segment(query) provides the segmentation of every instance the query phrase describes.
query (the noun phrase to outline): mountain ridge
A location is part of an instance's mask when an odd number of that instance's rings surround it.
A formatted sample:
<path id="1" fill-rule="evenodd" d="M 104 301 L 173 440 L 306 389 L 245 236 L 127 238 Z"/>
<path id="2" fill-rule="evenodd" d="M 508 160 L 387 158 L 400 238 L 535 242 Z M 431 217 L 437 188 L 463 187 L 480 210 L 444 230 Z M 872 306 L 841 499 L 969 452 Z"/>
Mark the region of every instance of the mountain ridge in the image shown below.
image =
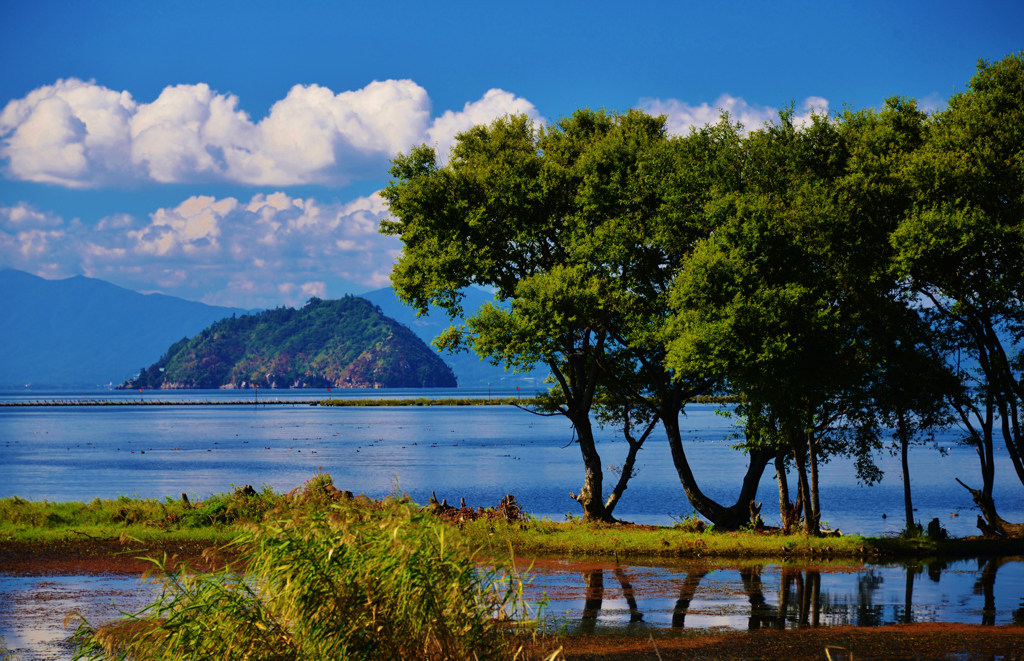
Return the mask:
<path id="1" fill-rule="evenodd" d="M 0 296 L 5 312 L 0 317 L 0 385 L 22 388 L 29 384 L 38 387 L 96 387 L 121 381 L 162 354 L 171 343 L 185 335 L 193 335 L 220 318 L 251 312 L 246 309 L 214 306 L 156 293 L 142 294 L 102 280 L 79 276 L 58 280 L 48 280 L 19 270 L 3 269 L 0 273 Z"/>

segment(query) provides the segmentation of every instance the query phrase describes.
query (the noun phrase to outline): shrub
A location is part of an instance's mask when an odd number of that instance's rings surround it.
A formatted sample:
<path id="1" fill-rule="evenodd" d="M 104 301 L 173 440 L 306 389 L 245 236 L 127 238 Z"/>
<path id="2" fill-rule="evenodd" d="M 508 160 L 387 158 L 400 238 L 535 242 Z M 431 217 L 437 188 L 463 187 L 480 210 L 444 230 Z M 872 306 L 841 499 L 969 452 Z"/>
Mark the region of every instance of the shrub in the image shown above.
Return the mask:
<path id="1" fill-rule="evenodd" d="M 526 609 L 522 602 L 521 581 L 514 575 L 478 569 L 469 550 L 446 539 L 444 527 L 418 508 L 391 499 L 370 508 L 354 502 L 341 502 L 319 511 L 293 511 L 292 518 L 249 528 L 233 544 L 246 574 L 228 570 L 206 574 L 193 573 L 184 568 L 169 569 L 165 561 L 156 561 L 162 593 L 152 605 L 111 625 L 93 629 L 83 621 L 74 635 L 75 659 L 405 659 L 481 659 L 511 657 L 509 643 L 517 639 Z"/>

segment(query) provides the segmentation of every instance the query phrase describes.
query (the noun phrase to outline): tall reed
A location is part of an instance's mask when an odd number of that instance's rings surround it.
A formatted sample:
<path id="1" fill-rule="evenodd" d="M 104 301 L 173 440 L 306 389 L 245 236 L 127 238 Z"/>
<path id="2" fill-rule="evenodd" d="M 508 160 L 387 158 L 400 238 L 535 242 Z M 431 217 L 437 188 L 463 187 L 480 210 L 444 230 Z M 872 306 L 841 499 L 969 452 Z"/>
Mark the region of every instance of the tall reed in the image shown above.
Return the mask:
<path id="1" fill-rule="evenodd" d="M 167 559 L 155 560 L 160 595 L 148 608 L 97 629 L 83 621 L 74 635 L 75 659 L 413 659 L 437 660 L 511 658 L 524 633 L 529 610 L 522 599 L 522 580 L 512 569 L 478 567 L 468 548 L 447 538 L 444 527 L 419 508 L 391 497 L 380 503 L 362 499 L 333 502 L 320 489 L 307 488 L 305 507 L 293 509 L 287 519 L 250 527 L 232 543 L 244 572 L 229 569 L 205 574 L 168 566 Z"/>

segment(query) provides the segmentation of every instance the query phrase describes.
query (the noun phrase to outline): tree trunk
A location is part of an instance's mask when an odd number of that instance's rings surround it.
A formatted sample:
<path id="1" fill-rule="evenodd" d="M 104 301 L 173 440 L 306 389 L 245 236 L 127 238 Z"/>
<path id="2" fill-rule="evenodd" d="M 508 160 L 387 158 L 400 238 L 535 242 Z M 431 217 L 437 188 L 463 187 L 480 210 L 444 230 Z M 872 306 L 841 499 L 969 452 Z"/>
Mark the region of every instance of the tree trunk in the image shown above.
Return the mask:
<path id="1" fill-rule="evenodd" d="M 794 446 L 794 461 L 797 469 L 798 481 L 798 497 L 804 504 L 805 513 L 804 518 L 804 533 L 809 536 L 813 535 L 812 510 L 806 463 L 806 456 L 807 448 L 804 444 L 802 439 L 797 436 Z"/>
<path id="2" fill-rule="evenodd" d="M 791 534 L 793 528 L 799 520 L 800 499 L 798 494 L 797 503 L 791 503 L 785 461 L 785 452 L 777 451 L 775 458 L 775 466 L 777 473 L 781 527 L 785 535 Z"/>
<path id="3" fill-rule="evenodd" d="M 1024 523 L 1010 523 L 999 517 L 990 494 L 986 494 L 984 491 L 971 488 L 957 478 L 957 482 L 970 492 L 975 503 L 981 510 L 984 518 L 978 517 L 979 527 L 986 536 L 1024 537 Z"/>
<path id="4" fill-rule="evenodd" d="M 1003 422 L 1003 435 L 1004 443 L 1019 480 L 1024 486 L 1024 463 L 1021 456 L 1021 434 L 1017 403 L 1012 400 L 1001 407 Z"/>
<path id="5" fill-rule="evenodd" d="M 663 415 L 662 420 L 669 443 L 674 465 L 687 498 L 696 511 L 706 518 L 719 530 L 735 530 L 750 522 L 750 512 L 749 503 L 756 498 L 757 489 L 764 470 L 769 461 L 774 457 L 775 451 L 755 449 L 748 451 L 749 464 L 743 479 L 740 494 L 735 504 L 726 508 L 704 495 L 697 484 L 688 463 L 681 439 L 678 422 L 678 412 L 674 415 Z"/>
<path id="6" fill-rule="evenodd" d="M 807 440 L 809 451 L 810 493 L 805 520 L 805 527 L 808 531 L 808 535 L 820 536 L 820 521 L 821 517 L 819 495 L 818 464 L 817 442 L 813 433 L 807 432 Z M 809 530 L 807 524 L 808 520 L 810 524 Z"/>
<path id="7" fill-rule="evenodd" d="M 656 417 L 648 425 L 639 439 L 634 439 L 630 432 L 630 423 L 628 419 L 624 423 L 623 434 L 629 446 L 627 456 L 617 483 L 612 493 L 605 503 L 605 516 L 611 518 L 615 508 L 632 477 L 637 453 L 656 425 L 658 421 Z"/>
<path id="8" fill-rule="evenodd" d="M 913 513 L 908 457 L 909 439 L 908 424 L 905 413 L 901 412 L 898 418 L 898 427 L 897 432 L 900 438 L 901 450 L 901 457 L 903 476 L 903 482 L 905 506 L 906 526 L 907 533 L 910 534 L 915 530 L 915 525 Z"/>
<path id="9" fill-rule="evenodd" d="M 603 474 L 600 456 L 597 452 L 589 415 L 570 417 L 575 426 L 585 469 L 584 484 L 579 494 L 570 493 L 570 497 L 576 500 L 583 509 L 583 521 L 599 521 L 610 522 L 615 520 L 607 513 L 602 499 L 603 485 Z"/>

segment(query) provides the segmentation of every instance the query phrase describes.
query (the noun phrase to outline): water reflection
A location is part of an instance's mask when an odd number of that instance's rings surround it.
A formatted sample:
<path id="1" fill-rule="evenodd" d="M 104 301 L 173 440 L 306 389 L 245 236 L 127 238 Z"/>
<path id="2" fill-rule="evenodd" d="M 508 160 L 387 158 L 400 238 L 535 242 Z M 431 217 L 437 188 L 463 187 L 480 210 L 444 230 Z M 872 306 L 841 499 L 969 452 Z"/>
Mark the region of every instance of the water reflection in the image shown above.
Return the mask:
<path id="1" fill-rule="evenodd" d="M 533 572 L 532 593 L 547 593 L 554 613 L 563 614 L 583 632 L 593 632 L 598 626 L 667 626 L 678 629 L 723 627 L 740 630 L 787 629 L 842 625 L 864 627 L 925 622 L 957 622 L 986 625 L 1024 623 L 1024 558 L 1016 556 L 973 560 L 916 562 L 905 565 L 864 566 L 823 563 L 812 566 L 744 563 L 729 565 L 690 564 L 671 567 L 592 565 L 573 569 L 572 563 L 549 563 Z"/>

